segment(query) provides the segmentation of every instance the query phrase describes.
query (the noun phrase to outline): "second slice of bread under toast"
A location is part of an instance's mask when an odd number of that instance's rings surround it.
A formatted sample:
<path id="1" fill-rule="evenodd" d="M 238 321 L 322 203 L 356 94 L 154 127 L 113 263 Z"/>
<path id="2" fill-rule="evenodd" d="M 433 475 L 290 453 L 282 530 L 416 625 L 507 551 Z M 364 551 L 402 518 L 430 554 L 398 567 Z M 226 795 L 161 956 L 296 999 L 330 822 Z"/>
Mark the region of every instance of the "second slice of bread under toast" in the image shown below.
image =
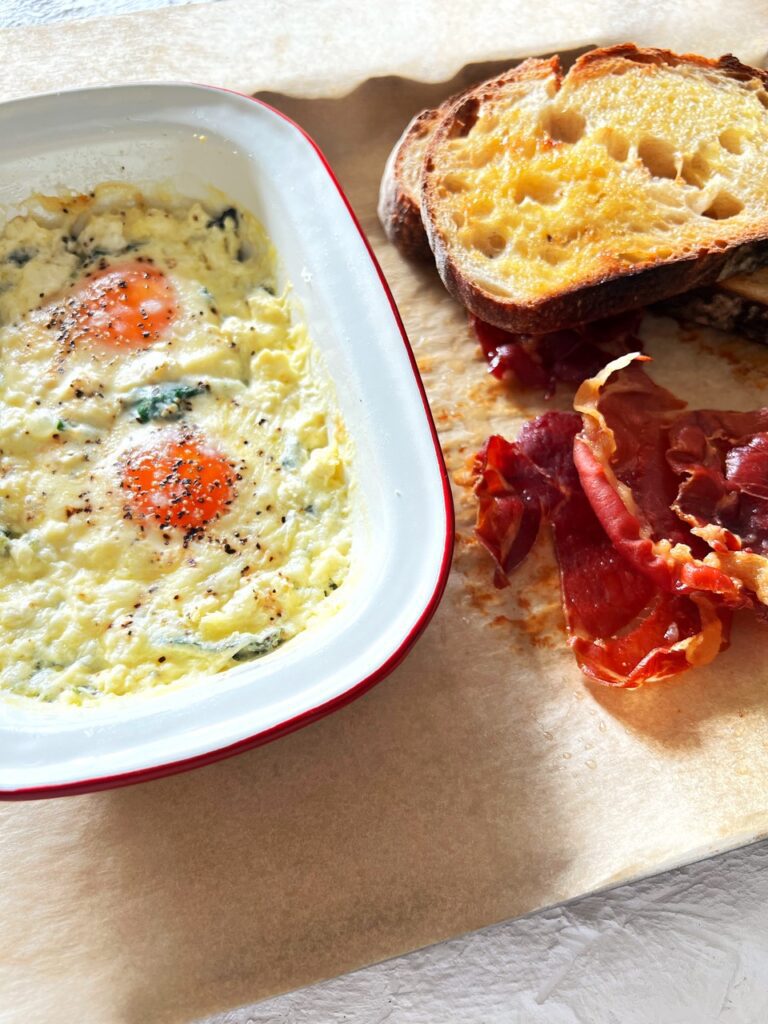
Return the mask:
<path id="1" fill-rule="evenodd" d="M 768 263 L 768 74 L 727 56 L 717 61 L 626 44 L 585 53 L 564 78 L 557 58 L 529 61 L 465 94 L 435 126 L 423 161 L 422 216 L 441 277 L 450 291 L 477 316 L 506 330 L 542 333 L 638 307 Z"/>
<path id="2" fill-rule="evenodd" d="M 421 179 L 426 148 L 443 115 L 443 107 L 423 111 L 412 119 L 394 147 L 387 161 L 381 181 L 378 206 L 378 216 L 388 238 L 406 257 L 417 259 L 431 259 L 432 254 L 421 217 L 420 201 Z"/>
<path id="3" fill-rule="evenodd" d="M 763 267 L 749 274 L 736 275 L 708 286 L 666 299 L 654 307 L 657 311 L 671 316 L 683 322 L 701 324 L 739 335 L 768 345 L 768 267 Z"/>

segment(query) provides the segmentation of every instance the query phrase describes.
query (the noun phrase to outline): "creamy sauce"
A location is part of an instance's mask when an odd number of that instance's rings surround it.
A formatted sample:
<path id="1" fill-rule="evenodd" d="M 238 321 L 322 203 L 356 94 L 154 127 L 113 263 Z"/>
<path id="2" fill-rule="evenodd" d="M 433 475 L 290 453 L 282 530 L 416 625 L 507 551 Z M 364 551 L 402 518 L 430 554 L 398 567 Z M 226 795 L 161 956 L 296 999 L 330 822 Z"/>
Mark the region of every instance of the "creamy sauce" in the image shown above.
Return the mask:
<path id="1" fill-rule="evenodd" d="M 302 323 L 292 316 L 288 294 L 276 294 L 276 256 L 259 223 L 242 209 L 179 200 L 160 202 L 124 185 L 105 184 L 86 197 L 34 198 L 0 236 L 0 690 L 41 700 L 80 703 L 206 676 L 270 652 L 320 617 L 334 614 L 350 563 L 351 527 L 348 439 L 321 359 Z"/>

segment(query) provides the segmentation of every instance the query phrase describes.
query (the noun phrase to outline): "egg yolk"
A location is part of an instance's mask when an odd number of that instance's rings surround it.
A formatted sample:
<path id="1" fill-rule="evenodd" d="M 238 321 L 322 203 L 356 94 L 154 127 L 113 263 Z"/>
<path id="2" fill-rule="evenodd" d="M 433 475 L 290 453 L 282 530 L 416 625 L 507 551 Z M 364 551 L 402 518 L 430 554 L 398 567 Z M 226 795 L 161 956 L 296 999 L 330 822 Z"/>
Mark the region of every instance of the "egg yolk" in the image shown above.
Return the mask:
<path id="1" fill-rule="evenodd" d="M 62 340 L 69 348 L 87 340 L 118 349 L 129 349 L 147 347 L 159 339 L 176 317 L 177 307 L 175 292 L 168 278 L 154 266 L 138 262 L 107 268 L 86 278 L 55 309 L 48 327 L 60 329 Z"/>
<path id="2" fill-rule="evenodd" d="M 149 445 L 131 450 L 123 460 L 121 468 L 121 487 L 126 493 L 125 518 L 154 521 L 162 529 L 176 527 L 188 533 L 196 533 L 222 514 L 234 499 L 236 474 L 233 464 L 196 434 L 187 433 L 157 436 Z"/>

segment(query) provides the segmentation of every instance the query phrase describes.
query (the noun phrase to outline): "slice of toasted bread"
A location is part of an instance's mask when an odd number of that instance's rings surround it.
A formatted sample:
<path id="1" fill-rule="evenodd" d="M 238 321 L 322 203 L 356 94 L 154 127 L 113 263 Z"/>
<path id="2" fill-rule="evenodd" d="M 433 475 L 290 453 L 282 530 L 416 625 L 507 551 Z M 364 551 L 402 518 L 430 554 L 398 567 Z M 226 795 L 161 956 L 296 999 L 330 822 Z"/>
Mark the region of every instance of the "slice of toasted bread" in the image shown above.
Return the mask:
<path id="1" fill-rule="evenodd" d="M 422 216 L 442 279 L 450 291 L 477 316 L 504 329 L 541 333 L 634 308 L 768 263 L 768 73 L 747 67 L 728 55 L 717 61 L 626 44 L 585 53 L 564 78 L 557 58 L 529 61 L 465 94 L 439 122 L 427 147 L 422 180 Z"/>
<path id="2" fill-rule="evenodd" d="M 441 108 L 422 111 L 412 119 L 394 147 L 386 163 L 381 182 L 378 207 L 378 215 L 388 239 L 407 257 L 417 259 L 431 258 L 432 254 L 421 217 L 421 179 L 426 148 L 445 111 Z"/>

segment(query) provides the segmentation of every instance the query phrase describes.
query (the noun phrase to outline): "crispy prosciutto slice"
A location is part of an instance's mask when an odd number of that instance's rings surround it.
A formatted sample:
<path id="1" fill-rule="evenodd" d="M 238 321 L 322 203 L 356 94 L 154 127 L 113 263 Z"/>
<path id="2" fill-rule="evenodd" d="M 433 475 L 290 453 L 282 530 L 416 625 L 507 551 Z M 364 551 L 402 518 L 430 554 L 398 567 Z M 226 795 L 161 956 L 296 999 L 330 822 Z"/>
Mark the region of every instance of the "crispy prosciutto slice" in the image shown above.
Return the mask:
<path id="1" fill-rule="evenodd" d="M 498 434 L 489 438 L 475 460 L 477 476 L 475 490 L 479 502 L 476 533 L 495 559 L 497 566 L 494 582 L 500 588 L 508 585 L 508 576 L 526 557 L 538 536 L 542 523 L 548 521 L 563 499 L 563 490 L 555 470 L 551 477 L 534 461 L 542 437 L 546 438 L 549 463 L 558 457 L 565 462 L 567 470 L 575 434 L 581 426 L 580 416 L 567 413 L 550 413 L 525 425 L 517 444 L 511 444 Z"/>
<path id="2" fill-rule="evenodd" d="M 768 554 L 768 408 L 751 412 L 694 411 L 676 418 L 669 427 L 667 462 L 681 481 L 674 505 L 675 512 L 716 550 L 724 551 L 750 548 L 761 554 Z"/>
<path id="3" fill-rule="evenodd" d="M 580 386 L 574 401 L 575 413 L 549 413 L 526 425 L 515 443 L 492 437 L 477 457 L 478 535 L 497 561 L 496 582 L 501 586 L 529 551 L 543 523 L 552 525 L 569 642 L 584 673 L 602 682 L 627 687 L 665 678 L 709 661 L 727 644 L 733 610 L 751 609 L 768 622 L 768 408 L 751 411 L 689 410 L 676 396 L 655 384 L 644 370 L 645 356 L 632 352 L 618 358 Z"/>
<path id="4" fill-rule="evenodd" d="M 706 410 L 685 412 L 685 405 L 647 376 L 636 353 L 616 360 L 578 389 L 574 405 L 583 416 L 584 428 L 574 441 L 574 458 L 585 493 L 616 549 L 661 587 L 673 593 L 708 593 L 730 607 L 755 607 L 768 601 L 768 409 L 745 413 Z"/>
<path id="5" fill-rule="evenodd" d="M 553 395 L 558 381 L 576 385 L 596 373 L 612 358 L 641 348 L 641 341 L 635 337 L 643 311 L 632 311 L 592 323 L 542 335 L 533 335 L 508 332 L 487 323 L 470 314 L 470 325 L 482 348 L 492 374 L 500 379 L 512 376 L 521 388 L 542 391 L 547 396 Z"/>
<path id="6" fill-rule="evenodd" d="M 489 439 L 475 460 L 476 492 L 479 502 L 477 534 L 496 560 L 496 585 L 503 586 L 531 548 L 543 523 L 551 524 L 561 579 L 561 590 L 569 641 L 582 672 L 601 683 L 629 687 L 674 676 L 691 666 L 708 663 L 727 643 L 731 612 L 699 594 L 677 594 L 660 587 L 650 575 L 639 570 L 613 544 L 585 496 L 573 458 L 573 442 L 583 426 L 581 416 L 573 413 L 550 412 L 525 425 L 517 441 L 511 444 L 498 435 Z"/>

